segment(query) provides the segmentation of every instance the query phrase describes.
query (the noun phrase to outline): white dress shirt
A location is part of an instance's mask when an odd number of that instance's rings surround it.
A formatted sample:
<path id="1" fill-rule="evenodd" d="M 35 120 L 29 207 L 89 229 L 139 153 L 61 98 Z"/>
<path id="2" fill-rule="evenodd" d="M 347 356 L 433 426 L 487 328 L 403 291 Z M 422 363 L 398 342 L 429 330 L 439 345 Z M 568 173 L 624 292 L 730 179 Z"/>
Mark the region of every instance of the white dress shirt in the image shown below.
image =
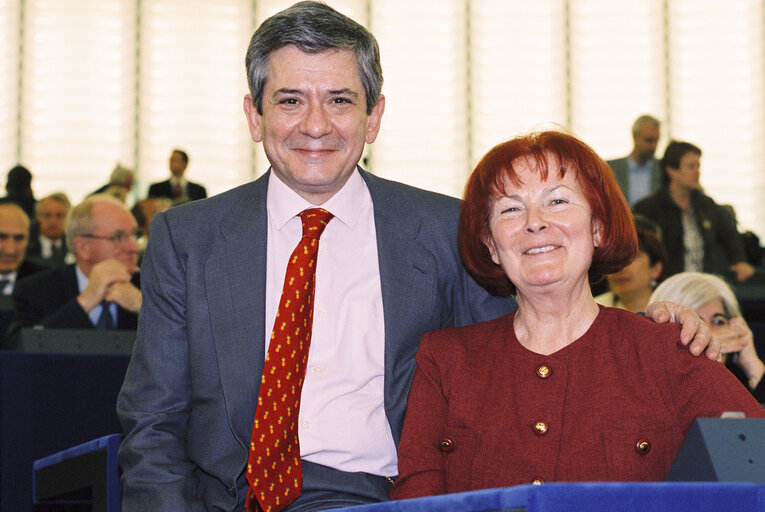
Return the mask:
<path id="1" fill-rule="evenodd" d="M 299 412 L 299 437 L 302 457 L 309 461 L 350 472 L 365 472 L 384 476 L 397 474 L 396 448 L 384 410 L 384 327 L 382 299 L 372 199 L 361 175 L 356 171 L 342 189 L 322 206 L 334 215 L 320 238 L 317 267 L 312 338 Z M 278 307 L 288 259 L 301 237 L 303 224 L 296 215 L 311 205 L 271 173 L 267 192 L 268 230 L 267 239 L 266 348 L 268 343 Z"/>
<path id="2" fill-rule="evenodd" d="M 14 271 L 6 274 L 0 275 L 0 281 L 6 281 L 6 284 L 0 290 L 0 295 L 12 295 L 15 286 L 15 282 L 17 277 L 17 273 L 18 272 Z"/>
<path id="3" fill-rule="evenodd" d="M 43 235 L 39 235 L 39 239 L 41 251 L 40 252 L 40 256 L 44 258 L 53 258 L 53 246 L 54 242 L 50 239 Z M 55 243 L 59 253 L 63 250 L 62 245 L 62 239 Z"/>

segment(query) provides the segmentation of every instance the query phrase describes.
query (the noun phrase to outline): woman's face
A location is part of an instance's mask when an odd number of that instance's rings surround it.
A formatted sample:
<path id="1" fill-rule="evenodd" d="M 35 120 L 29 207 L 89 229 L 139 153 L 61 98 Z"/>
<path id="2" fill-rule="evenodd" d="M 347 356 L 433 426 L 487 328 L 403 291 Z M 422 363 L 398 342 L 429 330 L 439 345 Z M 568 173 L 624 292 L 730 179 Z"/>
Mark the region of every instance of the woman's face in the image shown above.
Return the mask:
<path id="1" fill-rule="evenodd" d="M 618 297 L 622 297 L 627 294 L 642 291 L 651 292 L 653 288 L 652 281 L 658 278 L 661 273 L 661 263 L 657 263 L 651 267 L 649 256 L 646 252 L 639 250 L 635 259 L 628 265 L 620 271 L 607 276 L 610 288 Z"/>
<path id="2" fill-rule="evenodd" d="M 715 298 L 696 308 L 696 311 L 699 316 L 709 327 L 713 333 L 723 327 L 729 326 L 730 318 L 726 312 L 722 300 L 719 298 Z"/>
<path id="3" fill-rule="evenodd" d="M 490 236 L 486 243 L 494 262 L 498 264 L 520 292 L 542 291 L 548 287 L 560 284 L 573 284 L 583 279 L 586 283 L 594 249 L 602 241 L 598 222 L 593 222 L 590 207 L 583 194 L 574 172 L 569 171 L 562 180 L 556 171 L 548 172 L 548 180 L 542 181 L 539 173 L 531 167 L 532 163 L 525 159 L 513 164 L 522 184 L 518 187 L 506 179 L 504 193 L 493 200 L 490 210 L 489 226 Z M 557 169 L 560 165 L 548 156 L 548 169 Z"/>

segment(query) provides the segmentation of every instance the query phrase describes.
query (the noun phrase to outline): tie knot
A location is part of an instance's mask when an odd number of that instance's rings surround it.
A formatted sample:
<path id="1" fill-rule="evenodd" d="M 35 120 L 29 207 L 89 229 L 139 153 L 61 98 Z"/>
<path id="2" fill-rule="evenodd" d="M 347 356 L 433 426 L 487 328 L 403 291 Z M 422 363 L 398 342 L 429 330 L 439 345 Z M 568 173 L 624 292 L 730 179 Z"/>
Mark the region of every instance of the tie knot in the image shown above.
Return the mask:
<path id="1" fill-rule="evenodd" d="M 307 238 L 319 239 L 329 221 L 333 218 L 333 214 L 322 208 L 311 208 L 298 213 L 302 221 L 303 232 L 302 237 Z"/>

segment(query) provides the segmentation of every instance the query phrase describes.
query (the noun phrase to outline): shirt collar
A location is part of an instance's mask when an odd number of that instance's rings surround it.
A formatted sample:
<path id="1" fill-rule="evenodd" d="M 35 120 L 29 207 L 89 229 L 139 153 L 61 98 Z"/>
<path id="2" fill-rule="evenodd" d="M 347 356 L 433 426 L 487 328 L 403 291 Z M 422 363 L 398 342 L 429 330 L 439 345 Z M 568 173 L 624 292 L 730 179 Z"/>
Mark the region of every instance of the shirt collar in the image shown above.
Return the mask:
<path id="1" fill-rule="evenodd" d="M 351 229 L 355 227 L 365 201 L 369 197 L 366 184 L 357 169 L 349 178 L 342 188 L 326 202 L 319 206 L 330 212 L 340 221 Z M 280 229 L 290 220 L 307 208 L 318 207 L 307 201 L 290 188 L 272 171 L 269 178 L 267 197 L 267 207 L 269 218 L 273 221 L 276 228 Z"/>
<path id="2" fill-rule="evenodd" d="M 653 165 L 655 160 L 653 157 L 648 159 L 645 163 L 641 165 L 636 162 L 631 155 L 627 158 L 628 162 L 628 166 L 630 170 L 646 170 L 650 169 Z"/>
<path id="3" fill-rule="evenodd" d="M 4 274 L 0 275 L 0 280 L 6 280 L 10 283 L 15 283 L 17 275 L 17 271 L 13 271 L 6 274 Z"/>
<path id="4" fill-rule="evenodd" d="M 76 264 L 75 267 L 76 274 L 79 290 L 81 292 L 86 289 L 89 282 L 89 279 L 83 272 L 80 268 L 79 264 Z"/>

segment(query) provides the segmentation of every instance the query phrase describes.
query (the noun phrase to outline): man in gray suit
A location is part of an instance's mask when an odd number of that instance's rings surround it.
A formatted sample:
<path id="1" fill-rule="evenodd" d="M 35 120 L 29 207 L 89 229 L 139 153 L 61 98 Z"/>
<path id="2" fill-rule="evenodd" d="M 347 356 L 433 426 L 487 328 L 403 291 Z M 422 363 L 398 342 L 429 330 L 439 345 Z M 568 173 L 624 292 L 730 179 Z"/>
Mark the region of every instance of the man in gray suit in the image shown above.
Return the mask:
<path id="1" fill-rule="evenodd" d="M 632 127 L 633 149 L 629 156 L 607 162 L 614 172 L 618 183 L 630 205 L 634 205 L 637 201 L 653 192 L 662 185 L 662 173 L 660 164 L 654 157 L 660 135 L 660 121 L 649 115 L 642 115 L 635 120 Z"/>
<path id="2" fill-rule="evenodd" d="M 375 177 L 357 166 L 365 143 L 375 141 L 385 104 L 377 43 L 369 31 L 324 4 L 304 1 L 267 19 L 253 35 L 246 59 L 251 93 L 245 96 L 244 108 L 253 140 L 262 142 L 272 168 L 262 178 L 218 196 L 173 208 L 154 217 L 142 269 L 144 298 L 135 350 L 116 406 L 127 435 L 119 451 L 123 475 L 123 511 L 156 510 L 243 510 L 249 486 L 245 475 L 265 357 L 290 253 L 301 235 L 300 211 L 319 205 L 334 215 L 321 236 L 317 262 L 313 331 L 299 411 L 299 435 L 303 477 L 300 497 L 286 508 L 289 512 L 324 509 L 386 500 L 397 469 L 396 454 L 419 338 L 428 331 L 492 318 L 513 310 L 514 301 L 491 296 L 474 282 L 461 265 L 456 238 L 459 204 L 458 200 Z"/>

